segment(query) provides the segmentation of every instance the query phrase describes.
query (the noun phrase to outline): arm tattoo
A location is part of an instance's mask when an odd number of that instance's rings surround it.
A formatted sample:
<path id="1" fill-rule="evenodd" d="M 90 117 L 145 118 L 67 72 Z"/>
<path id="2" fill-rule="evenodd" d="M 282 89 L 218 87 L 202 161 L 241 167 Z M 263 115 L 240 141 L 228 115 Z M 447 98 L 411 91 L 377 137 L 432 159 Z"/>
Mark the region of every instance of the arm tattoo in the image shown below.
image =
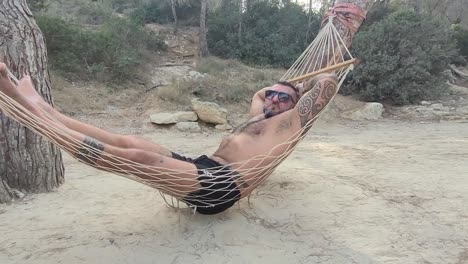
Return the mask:
<path id="1" fill-rule="evenodd" d="M 82 161 L 89 164 L 96 164 L 96 161 L 100 158 L 102 153 L 104 149 L 104 144 L 90 137 L 85 137 L 76 154 L 76 158 L 77 158 Z"/>
<path id="2" fill-rule="evenodd" d="M 337 86 L 335 79 L 327 78 L 316 83 L 312 89 L 301 97 L 296 107 L 299 114 L 300 119 L 301 123 L 301 127 L 306 127 L 307 123 L 319 114 L 331 100 L 335 94 Z"/>

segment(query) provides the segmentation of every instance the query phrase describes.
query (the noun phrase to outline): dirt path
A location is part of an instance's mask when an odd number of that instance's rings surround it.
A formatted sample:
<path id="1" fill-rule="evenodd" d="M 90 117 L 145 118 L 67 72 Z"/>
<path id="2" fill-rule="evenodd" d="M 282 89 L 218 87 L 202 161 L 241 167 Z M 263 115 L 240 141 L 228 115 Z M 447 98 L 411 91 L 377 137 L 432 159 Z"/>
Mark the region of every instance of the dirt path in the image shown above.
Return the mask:
<path id="1" fill-rule="evenodd" d="M 320 123 L 295 152 L 252 197 L 250 209 L 245 199 L 240 204 L 240 209 L 236 207 L 220 215 L 209 217 L 189 214 L 186 210 L 180 214 L 166 206 L 154 190 L 120 177 L 94 170 L 67 158 L 67 183 L 54 193 L 36 195 L 14 204 L 0 208 L 0 263 L 245 263 L 468 263 L 468 123 L 445 122 L 428 124 L 387 121 L 369 124 L 357 123 L 330 124 Z M 185 134 L 166 131 L 152 134 L 148 137 L 189 155 L 197 155 L 202 149 L 214 150 L 221 137 L 217 134 Z"/>

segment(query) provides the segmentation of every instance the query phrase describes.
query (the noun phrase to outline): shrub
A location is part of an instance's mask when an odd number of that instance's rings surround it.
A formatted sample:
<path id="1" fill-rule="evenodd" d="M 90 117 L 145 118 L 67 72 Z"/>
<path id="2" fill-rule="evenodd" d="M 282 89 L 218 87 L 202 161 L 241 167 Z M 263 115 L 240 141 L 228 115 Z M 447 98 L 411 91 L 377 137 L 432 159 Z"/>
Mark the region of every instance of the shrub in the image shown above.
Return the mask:
<path id="1" fill-rule="evenodd" d="M 106 6 L 102 3 L 90 2 L 86 2 L 81 5 L 77 6 L 76 16 L 69 17 L 76 22 L 81 24 L 98 25 L 102 24 L 110 18 L 113 14 L 111 7 Z"/>
<path id="2" fill-rule="evenodd" d="M 223 1 L 222 6 L 209 15 L 209 23 L 210 27 L 207 38 L 210 51 L 215 55 L 227 58 L 236 58 L 241 60 L 246 63 L 261 65 L 271 65 L 283 67 L 288 67 L 294 62 L 307 46 L 318 30 L 319 26 L 319 16 L 314 14 L 310 28 L 308 28 L 308 16 L 302 7 L 293 3 L 285 2 L 285 5 L 275 1 L 254 1 L 245 13 L 239 14 L 238 1 Z M 241 36 L 239 39 L 239 22 L 242 18 Z M 308 35 L 307 36 L 307 32 L 312 32 Z"/>
<path id="3" fill-rule="evenodd" d="M 142 4 L 141 2 L 143 1 L 139 0 L 104 0 L 105 4 L 109 6 L 114 10 L 121 13 L 122 12 L 127 9 L 133 8 Z M 94 1 L 96 0 L 92 0 Z"/>
<path id="4" fill-rule="evenodd" d="M 157 92 L 158 97 L 166 101 L 168 101 L 176 103 L 180 105 L 189 105 L 190 102 L 188 94 L 192 92 L 192 86 L 190 82 L 181 82 L 177 80 L 173 80 L 171 85 L 169 86 L 164 86 L 159 88 Z"/>
<path id="5" fill-rule="evenodd" d="M 119 81 L 133 78 L 136 72 L 136 68 L 144 59 L 144 51 L 149 49 L 154 51 L 164 49 L 165 45 L 162 39 L 154 33 L 147 32 L 144 28 L 133 23 L 126 19 L 114 17 L 109 18 L 103 25 L 96 29 L 85 29 L 57 17 L 39 16 L 36 20 L 43 33 L 46 40 L 49 57 L 52 68 L 65 74 L 69 77 L 91 78 L 103 81 Z"/>
<path id="6" fill-rule="evenodd" d="M 464 29 L 459 25 L 455 25 L 457 26 L 454 26 L 454 39 L 456 40 L 458 49 L 459 49 L 461 55 L 467 59 L 468 59 L 468 30 Z"/>
<path id="7" fill-rule="evenodd" d="M 47 9 L 49 0 L 28 0 L 26 1 L 28 5 L 33 12 L 40 11 Z"/>
<path id="8" fill-rule="evenodd" d="M 441 73 L 446 69 L 448 64 L 455 53 L 449 26 L 433 18 L 419 15 L 409 11 L 398 11 L 378 22 L 356 35 L 353 45 L 354 54 L 363 61 L 350 76 L 348 84 L 343 87 L 342 92 L 346 94 L 355 94 L 365 100 L 376 101 L 390 101 L 398 105 L 418 102 L 420 100 L 438 98 L 445 90 L 445 83 L 446 77 Z"/>
<path id="9" fill-rule="evenodd" d="M 190 93 L 204 100 L 215 101 L 221 103 L 250 104 L 250 101 L 255 92 L 262 88 L 275 83 L 283 72 L 279 70 L 257 69 L 245 65 L 236 60 L 231 59 L 227 60 L 223 60 L 215 57 L 209 57 L 201 60 L 196 69 L 197 71 L 208 74 L 204 77 L 196 80 L 185 80 L 178 85 L 183 88 L 184 93 Z M 177 94 L 174 90 L 171 94 Z"/>
<path id="10" fill-rule="evenodd" d="M 153 23 L 166 23 L 172 20 L 172 12 L 169 5 L 162 5 L 159 3 L 153 2 L 143 4 L 139 6 L 130 13 L 130 18 L 134 21 L 140 24 Z"/>
<path id="11" fill-rule="evenodd" d="M 130 18 L 136 22 L 140 24 L 151 23 L 160 23 L 162 24 L 172 22 L 173 20 L 172 7 L 171 9 L 170 1 L 152 1 L 150 2 L 141 4 L 136 7 L 130 14 Z M 199 24 L 200 1 L 187 1 L 180 3 L 176 0 L 176 11 L 178 19 L 182 24 L 186 24 L 196 26 L 200 25 Z"/>

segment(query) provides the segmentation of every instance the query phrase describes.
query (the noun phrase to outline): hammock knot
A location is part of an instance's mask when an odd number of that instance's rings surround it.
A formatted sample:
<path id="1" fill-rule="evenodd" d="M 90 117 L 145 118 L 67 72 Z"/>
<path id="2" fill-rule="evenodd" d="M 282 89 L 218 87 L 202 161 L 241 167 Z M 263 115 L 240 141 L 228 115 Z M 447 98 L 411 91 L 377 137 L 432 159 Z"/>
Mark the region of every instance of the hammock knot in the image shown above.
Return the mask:
<path id="1" fill-rule="evenodd" d="M 336 17 L 342 23 L 351 31 L 353 36 L 356 33 L 358 28 L 352 23 L 353 17 L 350 16 L 351 14 L 360 18 L 365 21 L 366 15 L 357 5 L 350 3 L 338 3 L 331 7 L 330 9 L 326 14 L 323 20 L 321 25 L 322 27 L 328 22 L 330 17 Z"/>

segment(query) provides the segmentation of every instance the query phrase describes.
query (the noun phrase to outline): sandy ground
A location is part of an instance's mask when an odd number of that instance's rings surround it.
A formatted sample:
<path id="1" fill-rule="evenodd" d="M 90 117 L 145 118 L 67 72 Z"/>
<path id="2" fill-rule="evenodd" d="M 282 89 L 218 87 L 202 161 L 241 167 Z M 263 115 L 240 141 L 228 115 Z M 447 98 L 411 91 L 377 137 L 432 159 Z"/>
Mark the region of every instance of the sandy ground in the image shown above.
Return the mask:
<path id="1" fill-rule="evenodd" d="M 127 179 L 98 171 L 66 158 L 66 183 L 56 192 L 30 196 L 9 206 L 0 207 L 0 263 L 240 263 L 449 263 L 460 264 L 468 262 L 468 123 L 459 122 L 423 123 L 409 123 L 385 120 L 374 123 L 320 123 L 298 147 L 292 156 L 282 164 L 266 183 L 254 192 L 249 205 L 245 199 L 237 206 L 218 216 L 193 215 L 188 211 L 179 212 L 167 207 L 156 191 Z M 187 134 L 165 130 L 145 135 L 184 154 L 196 155 L 207 149 L 213 151 L 221 138 L 221 134 Z"/>

